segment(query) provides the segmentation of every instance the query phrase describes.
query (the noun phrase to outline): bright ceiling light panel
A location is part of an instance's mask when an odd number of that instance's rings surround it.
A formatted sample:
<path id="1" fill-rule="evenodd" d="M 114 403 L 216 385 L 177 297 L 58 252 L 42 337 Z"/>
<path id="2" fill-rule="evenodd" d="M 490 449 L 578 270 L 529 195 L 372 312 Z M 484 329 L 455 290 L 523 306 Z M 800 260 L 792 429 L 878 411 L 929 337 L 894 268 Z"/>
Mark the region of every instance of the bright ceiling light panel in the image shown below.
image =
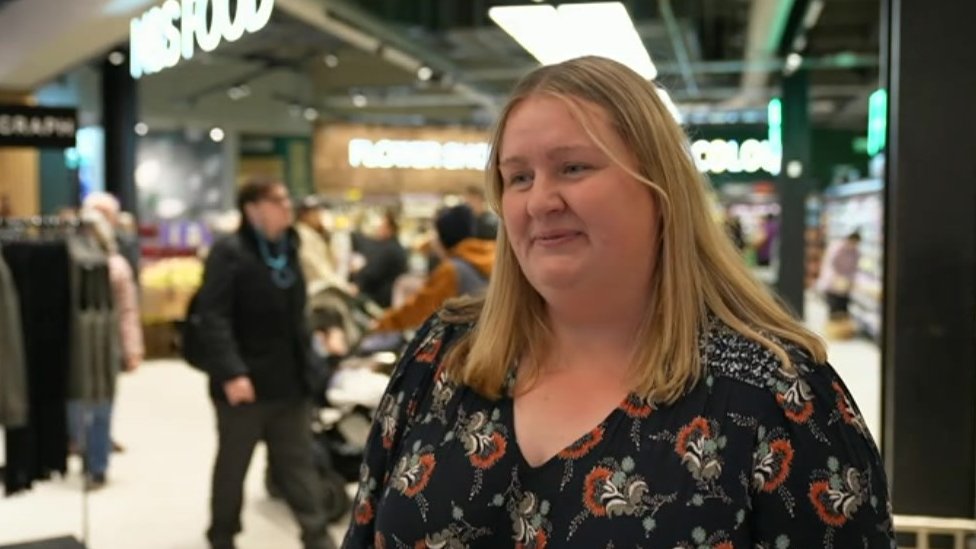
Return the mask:
<path id="1" fill-rule="evenodd" d="M 564 4 L 557 8 L 550 5 L 533 5 L 494 7 L 489 10 L 489 16 L 543 65 L 553 64 L 585 55 L 594 55 L 609 58 L 625 64 L 649 80 L 656 77 L 657 71 L 646 50 L 624 5 L 618 1 L 596 3 Z"/>

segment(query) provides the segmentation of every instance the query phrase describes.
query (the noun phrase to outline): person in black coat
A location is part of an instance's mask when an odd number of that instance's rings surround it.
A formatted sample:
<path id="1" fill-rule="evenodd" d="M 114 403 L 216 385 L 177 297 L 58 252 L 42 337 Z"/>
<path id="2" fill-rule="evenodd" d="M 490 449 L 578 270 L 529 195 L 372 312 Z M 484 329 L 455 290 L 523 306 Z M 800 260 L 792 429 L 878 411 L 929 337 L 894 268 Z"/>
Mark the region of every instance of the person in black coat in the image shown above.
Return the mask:
<path id="1" fill-rule="evenodd" d="M 366 263 L 364 267 L 352 275 L 352 280 L 359 290 L 382 307 L 387 308 L 391 307 L 394 282 L 407 271 L 408 256 L 398 239 L 398 228 L 394 214 L 390 212 L 385 212 L 376 239 L 358 237 L 353 248 L 365 257 Z"/>
<path id="2" fill-rule="evenodd" d="M 321 549 L 334 547 L 327 533 L 327 522 L 319 478 L 314 466 L 309 418 L 313 372 L 305 317 L 306 291 L 297 256 L 298 239 L 292 227 L 293 213 L 289 194 L 284 184 L 269 179 L 247 182 L 239 191 L 238 204 L 242 217 L 240 231 L 217 242 L 209 254 L 197 304 L 201 319 L 201 340 L 206 342 L 202 364 L 210 376 L 210 392 L 216 409 L 219 447 L 213 475 L 211 509 L 212 519 L 207 535 L 213 549 L 234 548 L 234 536 L 241 531 L 240 514 L 243 501 L 243 484 L 254 447 L 260 439 L 267 443 L 270 465 L 301 528 L 305 549 Z"/>

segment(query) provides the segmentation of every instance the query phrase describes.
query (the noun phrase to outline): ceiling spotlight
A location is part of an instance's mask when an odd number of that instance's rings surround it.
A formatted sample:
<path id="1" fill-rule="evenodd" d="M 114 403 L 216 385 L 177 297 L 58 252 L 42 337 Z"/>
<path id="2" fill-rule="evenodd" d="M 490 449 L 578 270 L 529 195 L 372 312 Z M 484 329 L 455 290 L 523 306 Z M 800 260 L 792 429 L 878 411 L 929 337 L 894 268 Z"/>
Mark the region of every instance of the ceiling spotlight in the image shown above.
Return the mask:
<path id="1" fill-rule="evenodd" d="M 358 94 L 353 95 L 352 100 L 354 106 L 358 108 L 362 108 L 368 105 L 368 100 L 366 96 L 360 93 L 356 93 Z"/>
<path id="2" fill-rule="evenodd" d="M 139 136 L 144 136 L 148 134 L 149 129 L 147 124 L 143 122 L 138 122 L 134 128 L 135 133 Z"/>
<path id="3" fill-rule="evenodd" d="M 788 55 L 786 59 L 785 67 L 785 71 L 786 75 L 790 75 L 794 73 L 798 69 L 799 69 L 803 62 L 803 58 L 799 53 L 793 52 Z"/>
<path id="4" fill-rule="evenodd" d="M 126 58 L 125 54 L 119 51 L 112 51 L 108 56 L 108 61 L 114 66 L 121 66 L 125 62 Z"/>
<path id="5" fill-rule="evenodd" d="M 319 116 L 319 112 L 315 108 L 309 107 L 303 110 L 303 116 L 307 121 L 311 122 L 317 120 Z"/>
<path id="6" fill-rule="evenodd" d="M 225 137 L 225 132 L 219 127 L 215 127 L 210 130 L 209 135 L 214 142 L 219 143 L 223 141 Z"/>
<path id="7" fill-rule="evenodd" d="M 326 65 L 330 68 L 334 68 L 338 66 L 339 60 L 337 56 L 333 54 L 329 54 L 324 56 L 323 60 Z"/>
<path id="8" fill-rule="evenodd" d="M 423 66 L 418 69 L 417 73 L 417 77 L 422 81 L 426 81 L 430 80 L 433 75 L 432 69 L 426 66 Z"/>

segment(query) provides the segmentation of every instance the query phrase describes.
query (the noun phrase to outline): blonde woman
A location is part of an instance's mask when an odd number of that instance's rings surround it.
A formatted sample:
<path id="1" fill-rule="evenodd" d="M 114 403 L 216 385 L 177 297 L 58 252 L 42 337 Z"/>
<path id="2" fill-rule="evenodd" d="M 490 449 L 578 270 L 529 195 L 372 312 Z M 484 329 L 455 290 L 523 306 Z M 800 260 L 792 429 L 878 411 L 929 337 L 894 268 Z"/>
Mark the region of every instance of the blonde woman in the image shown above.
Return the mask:
<path id="1" fill-rule="evenodd" d="M 454 304 L 426 323 L 398 366 L 372 430 L 346 547 L 480 547 L 558 548 L 653 547 L 672 548 L 893 547 L 887 487 L 878 452 L 846 388 L 826 361 L 824 344 L 784 311 L 751 276 L 730 241 L 709 215 L 703 183 L 688 151 L 687 140 L 650 83 L 617 62 L 591 56 L 537 69 L 520 83 L 503 111 L 491 147 L 487 191 L 501 219 L 494 273 L 483 301 Z"/>

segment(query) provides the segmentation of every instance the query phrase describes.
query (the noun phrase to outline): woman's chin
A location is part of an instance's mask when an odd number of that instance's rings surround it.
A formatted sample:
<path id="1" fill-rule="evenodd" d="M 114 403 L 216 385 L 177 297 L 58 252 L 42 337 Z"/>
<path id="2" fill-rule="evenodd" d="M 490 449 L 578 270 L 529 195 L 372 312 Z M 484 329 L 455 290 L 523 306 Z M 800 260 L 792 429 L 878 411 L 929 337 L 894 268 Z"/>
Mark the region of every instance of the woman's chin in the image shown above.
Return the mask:
<path id="1" fill-rule="evenodd" d="M 545 295 L 550 292 L 555 292 L 571 290 L 577 287 L 580 279 L 578 271 L 569 269 L 559 268 L 561 269 L 542 269 L 530 277 L 530 282 L 541 294 Z"/>

